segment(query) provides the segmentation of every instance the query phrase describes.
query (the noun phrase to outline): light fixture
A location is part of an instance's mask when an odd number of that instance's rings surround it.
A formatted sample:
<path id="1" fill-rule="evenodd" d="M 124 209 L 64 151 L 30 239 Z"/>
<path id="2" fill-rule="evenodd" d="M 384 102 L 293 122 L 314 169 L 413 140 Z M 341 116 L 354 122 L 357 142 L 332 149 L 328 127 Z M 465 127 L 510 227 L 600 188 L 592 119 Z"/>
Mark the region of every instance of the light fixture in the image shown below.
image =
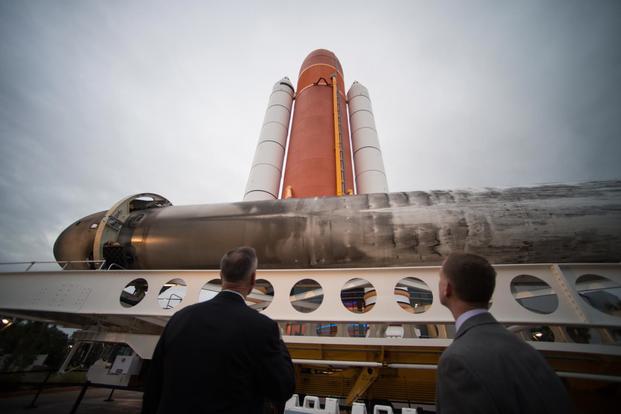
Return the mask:
<path id="1" fill-rule="evenodd" d="M 6 325 L 10 323 L 10 320 L 5 318 L 4 318 L 1 320 L 2 324 Z"/>
<path id="2" fill-rule="evenodd" d="M 540 338 L 544 335 L 543 334 L 542 332 L 536 332 L 534 335 L 535 337 Z"/>

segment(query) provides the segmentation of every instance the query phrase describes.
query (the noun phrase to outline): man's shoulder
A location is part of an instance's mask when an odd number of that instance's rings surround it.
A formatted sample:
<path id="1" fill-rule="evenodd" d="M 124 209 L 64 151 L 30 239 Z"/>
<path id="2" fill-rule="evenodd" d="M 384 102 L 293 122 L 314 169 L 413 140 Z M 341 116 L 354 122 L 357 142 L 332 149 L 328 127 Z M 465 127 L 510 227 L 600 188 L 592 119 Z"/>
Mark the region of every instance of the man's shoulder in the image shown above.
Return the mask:
<path id="1" fill-rule="evenodd" d="M 467 358 L 470 353 L 470 346 L 461 339 L 459 340 L 454 340 L 442 353 L 439 359 L 439 364 L 442 364 L 452 358 L 457 358 L 462 359 Z"/>
<path id="2" fill-rule="evenodd" d="M 459 355 L 466 357 L 471 354 L 478 356 L 485 354 L 493 353 L 495 348 L 502 343 L 502 348 L 508 344 L 515 344 L 519 346 L 520 343 L 527 345 L 499 323 L 487 323 L 485 324 L 479 324 L 468 327 L 467 330 L 454 339 L 450 346 L 446 348 L 442 355 L 444 357 L 452 355 Z"/>
<path id="3" fill-rule="evenodd" d="M 500 361 L 507 363 L 513 362 L 526 364 L 544 362 L 543 358 L 536 349 L 500 324 L 484 324 L 471 327 L 452 343 L 442 354 L 441 360 L 452 357 L 457 358 L 473 366 L 490 368 Z"/>
<path id="4" fill-rule="evenodd" d="M 250 321 L 253 325 L 257 325 L 260 329 L 270 325 L 276 325 L 276 322 L 267 316 L 250 307 L 243 303 L 238 303 L 237 302 L 216 297 L 208 301 L 193 304 L 189 305 L 178 311 L 173 315 L 172 319 L 179 321 L 212 315 L 218 318 L 225 319 L 234 318 L 234 319 Z"/>
<path id="5" fill-rule="evenodd" d="M 196 315 L 203 311 L 200 310 L 204 307 L 204 302 L 200 303 L 195 303 L 184 307 L 178 310 L 172 315 L 170 319 L 169 324 L 173 323 L 174 324 L 181 322 L 181 321 L 191 319 L 192 315 Z"/>
<path id="6" fill-rule="evenodd" d="M 266 325 L 276 325 L 276 322 L 272 319 L 266 315 L 261 313 L 258 311 L 249 307 L 247 307 L 247 314 L 252 318 L 256 320 L 256 323 L 258 323 L 265 326 Z"/>
<path id="7" fill-rule="evenodd" d="M 180 314 L 178 315 L 190 314 L 192 313 L 204 311 L 204 310 L 212 307 L 217 306 L 217 304 L 210 301 L 205 301 L 203 302 L 198 302 L 187 306 L 175 313 L 175 315 Z"/>
<path id="8" fill-rule="evenodd" d="M 205 314 L 214 313 L 218 313 L 219 311 L 222 317 L 222 313 L 229 313 L 229 311 L 224 311 L 225 308 L 232 307 L 236 307 L 236 304 L 218 297 L 217 296 L 209 300 L 190 304 L 175 312 L 172 317 L 174 319 L 182 319 L 200 315 L 204 316 Z M 243 308 L 243 304 L 240 304 L 239 308 Z"/>

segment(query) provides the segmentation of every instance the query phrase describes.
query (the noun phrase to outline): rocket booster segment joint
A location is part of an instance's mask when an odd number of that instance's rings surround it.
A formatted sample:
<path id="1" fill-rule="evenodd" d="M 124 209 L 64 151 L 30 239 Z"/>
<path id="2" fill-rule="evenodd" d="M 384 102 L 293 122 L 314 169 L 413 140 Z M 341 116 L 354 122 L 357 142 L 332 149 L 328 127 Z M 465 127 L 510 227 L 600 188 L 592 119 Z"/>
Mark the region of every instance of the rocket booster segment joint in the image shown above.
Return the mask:
<path id="1" fill-rule="evenodd" d="M 374 115 L 368 90 L 365 86 L 355 80 L 347 94 L 349 105 L 349 113 L 354 164 L 356 175 L 355 179 L 357 188 L 359 194 L 372 193 L 388 193 L 388 187 L 383 159 L 376 128 Z"/>
<path id="2" fill-rule="evenodd" d="M 127 216 L 113 216 L 123 223 L 118 233 L 113 228 L 109 239 L 99 238 L 112 243 L 103 256 L 108 261 L 107 253 L 122 252 L 120 266 L 130 269 L 217 269 L 222 254 L 236 246 L 249 245 L 256 249 L 262 268 L 305 268 L 415 266 L 439 264 L 452 251 L 467 251 L 487 257 L 493 263 L 552 263 L 583 262 L 618 263 L 621 259 L 621 229 L 617 224 L 621 219 L 621 181 L 609 181 L 567 185 L 553 185 L 526 188 L 361 194 L 350 197 L 323 197 L 229 203 L 212 205 L 175 206 L 134 210 Z M 103 217 L 115 213 L 109 210 L 75 221 L 62 233 L 54 246 L 57 261 L 78 261 L 86 259 L 93 246 L 91 224 L 105 225 Z M 532 222 L 537 222 L 538 232 L 532 233 Z M 520 211 L 519 219 L 506 211 Z M 132 261 L 123 266 L 122 261 L 127 255 Z M 494 233 L 493 229 L 503 229 L 502 233 Z M 565 214 L 558 215 L 559 207 Z M 567 246 L 578 246 L 568 251 Z"/>
<path id="3" fill-rule="evenodd" d="M 294 88 L 289 78 L 287 77 L 283 77 L 278 83 L 279 85 L 283 85 L 291 90 L 291 92 L 294 96 L 295 92 Z"/>
<path id="4" fill-rule="evenodd" d="M 119 235 L 126 224 L 132 213 L 143 210 L 168 207 L 173 206 L 171 202 L 165 198 L 157 194 L 151 193 L 139 193 L 122 199 L 110 208 L 104 215 L 97 227 L 92 249 L 92 255 L 94 260 L 99 261 L 104 260 L 108 261 L 110 255 L 121 256 L 115 260 L 116 263 L 123 262 L 123 259 L 126 255 L 123 247 L 119 242 Z M 138 219 L 134 215 L 134 222 Z"/>
<path id="5" fill-rule="evenodd" d="M 246 187 L 243 200 L 248 201 L 273 200 L 278 198 L 287 141 L 295 91 L 289 79 L 285 77 L 275 83 L 269 99 L 255 154 Z"/>

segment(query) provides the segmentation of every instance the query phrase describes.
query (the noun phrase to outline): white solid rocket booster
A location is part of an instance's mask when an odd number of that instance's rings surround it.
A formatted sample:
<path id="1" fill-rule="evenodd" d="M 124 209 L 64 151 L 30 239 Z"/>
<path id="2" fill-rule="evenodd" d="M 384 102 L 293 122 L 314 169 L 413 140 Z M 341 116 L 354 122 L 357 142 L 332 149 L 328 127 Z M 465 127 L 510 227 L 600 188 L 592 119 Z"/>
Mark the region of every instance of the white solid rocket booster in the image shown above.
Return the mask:
<path id="1" fill-rule="evenodd" d="M 383 160 L 380 148 L 370 99 L 368 91 L 361 83 L 354 82 L 347 94 L 349 110 L 352 143 L 354 158 L 355 180 L 358 194 L 373 193 L 387 193 L 388 189 Z"/>
<path id="2" fill-rule="evenodd" d="M 274 85 L 273 90 L 270 96 L 252 166 L 245 191 L 244 201 L 263 200 L 272 200 L 278 198 L 280 183 L 291 114 L 292 104 L 294 96 L 294 89 L 289 79 L 285 77 Z"/>

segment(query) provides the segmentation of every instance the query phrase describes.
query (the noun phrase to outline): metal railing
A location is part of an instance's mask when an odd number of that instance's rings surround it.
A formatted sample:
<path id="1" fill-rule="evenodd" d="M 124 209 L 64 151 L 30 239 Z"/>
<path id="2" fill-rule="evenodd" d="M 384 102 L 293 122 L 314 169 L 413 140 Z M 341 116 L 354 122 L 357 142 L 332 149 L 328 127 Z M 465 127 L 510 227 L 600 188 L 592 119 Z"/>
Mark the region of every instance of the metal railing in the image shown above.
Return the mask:
<path id="1" fill-rule="evenodd" d="M 56 264 L 63 270 L 70 270 L 71 266 L 75 264 L 92 264 L 91 269 L 94 270 L 104 270 L 105 260 L 82 260 L 80 261 L 34 261 L 12 262 L 0 262 L 0 273 L 7 272 L 27 272 L 35 270 L 34 268 L 39 265 L 51 265 Z M 5 270 L 7 266 L 24 266 L 24 270 L 13 270 L 15 269 Z M 111 265 L 108 270 L 113 266 Z"/>

